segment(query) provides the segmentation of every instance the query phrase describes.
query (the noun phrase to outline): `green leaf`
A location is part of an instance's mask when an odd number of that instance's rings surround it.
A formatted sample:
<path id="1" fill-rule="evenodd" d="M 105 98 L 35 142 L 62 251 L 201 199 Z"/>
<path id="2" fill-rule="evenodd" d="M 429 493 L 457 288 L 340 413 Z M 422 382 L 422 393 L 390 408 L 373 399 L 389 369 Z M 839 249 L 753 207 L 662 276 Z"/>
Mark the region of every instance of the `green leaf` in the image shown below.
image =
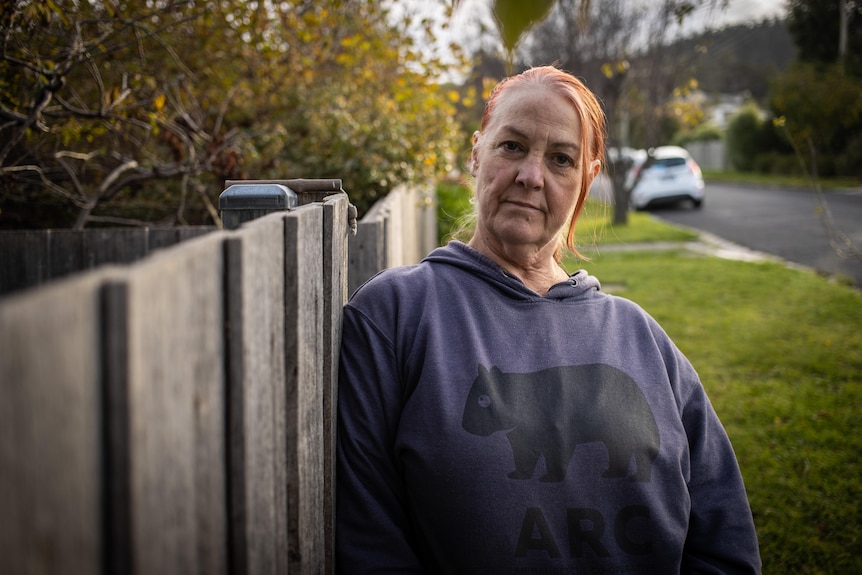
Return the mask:
<path id="1" fill-rule="evenodd" d="M 554 0 L 495 0 L 493 9 L 502 41 L 506 50 L 512 52 L 520 39 L 530 27 L 543 19 L 554 4 Z"/>

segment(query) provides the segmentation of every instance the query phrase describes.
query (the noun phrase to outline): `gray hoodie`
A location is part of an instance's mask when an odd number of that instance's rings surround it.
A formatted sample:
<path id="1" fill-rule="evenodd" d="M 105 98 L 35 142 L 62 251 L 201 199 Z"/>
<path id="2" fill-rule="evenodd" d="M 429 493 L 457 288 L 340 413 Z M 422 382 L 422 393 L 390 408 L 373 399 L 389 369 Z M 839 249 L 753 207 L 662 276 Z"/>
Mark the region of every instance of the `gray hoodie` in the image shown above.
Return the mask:
<path id="1" fill-rule="evenodd" d="M 629 300 L 602 293 L 598 280 L 582 269 L 541 297 L 486 257 L 457 241 L 434 251 L 418 265 L 383 271 L 360 288 L 345 307 L 339 378 L 336 561 L 340 573 L 541 574 L 646 573 L 760 573 L 760 559 L 752 517 L 734 452 L 692 366 L 648 313 Z"/>

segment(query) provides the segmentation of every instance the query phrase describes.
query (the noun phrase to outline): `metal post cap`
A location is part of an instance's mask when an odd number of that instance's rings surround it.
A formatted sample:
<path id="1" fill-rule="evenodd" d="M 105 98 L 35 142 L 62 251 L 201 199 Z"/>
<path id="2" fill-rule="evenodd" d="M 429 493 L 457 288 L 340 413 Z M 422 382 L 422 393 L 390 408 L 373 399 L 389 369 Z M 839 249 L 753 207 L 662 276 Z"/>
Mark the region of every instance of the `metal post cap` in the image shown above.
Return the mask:
<path id="1" fill-rule="evenodd" d="M 297 205 L 297 194 L 285 185 L 265 183 L 267 184 L 232 184 L 219 195 L 219 209 L 224 210 L 270 210 L 274 211 L 294 209 Z"/>

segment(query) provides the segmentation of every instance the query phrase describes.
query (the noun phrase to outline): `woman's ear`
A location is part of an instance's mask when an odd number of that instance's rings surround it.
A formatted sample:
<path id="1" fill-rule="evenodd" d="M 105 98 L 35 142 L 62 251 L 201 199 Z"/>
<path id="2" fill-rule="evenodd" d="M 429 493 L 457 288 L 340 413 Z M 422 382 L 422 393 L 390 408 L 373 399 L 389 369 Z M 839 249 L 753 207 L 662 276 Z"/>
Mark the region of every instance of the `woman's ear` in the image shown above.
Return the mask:
<path id="1" fill-rule="evenodd" d="M 600 171 L 601 167 L 601 160 L 597 159 L 591 162 L 590 167 L 590 179 L 591 181 L 597 177 Z"/>
<path id="2" fill-rule="evenodd" d="M 472 138 L 472 147 L 471 151 L 469 167 L 471 175 L 476 176 L 476 171 L 478 167 L 478 146 L 480 135 L 480 131 L 474 131 Z"/>

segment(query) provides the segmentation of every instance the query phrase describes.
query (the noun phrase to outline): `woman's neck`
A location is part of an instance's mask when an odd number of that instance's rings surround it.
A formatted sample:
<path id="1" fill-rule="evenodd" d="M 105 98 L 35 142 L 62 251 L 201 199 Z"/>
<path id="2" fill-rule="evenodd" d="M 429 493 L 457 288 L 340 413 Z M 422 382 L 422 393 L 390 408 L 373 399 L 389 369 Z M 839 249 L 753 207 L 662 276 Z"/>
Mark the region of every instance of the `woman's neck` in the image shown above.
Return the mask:
<path id="1" fill-rule="evenodd" d="M 474 235 L 467 245 L 491 259 L 509 273 L 517 277 L 529 288 L 542 296 L 546 295 L 549 289 L 556 284 L 567 280 L 568 275 L 557 262 L 554 256 L 557 245 L 550 244 L 540 249 L 526 245 L 521 246 L 501 243 L 489 243 Z"/>

